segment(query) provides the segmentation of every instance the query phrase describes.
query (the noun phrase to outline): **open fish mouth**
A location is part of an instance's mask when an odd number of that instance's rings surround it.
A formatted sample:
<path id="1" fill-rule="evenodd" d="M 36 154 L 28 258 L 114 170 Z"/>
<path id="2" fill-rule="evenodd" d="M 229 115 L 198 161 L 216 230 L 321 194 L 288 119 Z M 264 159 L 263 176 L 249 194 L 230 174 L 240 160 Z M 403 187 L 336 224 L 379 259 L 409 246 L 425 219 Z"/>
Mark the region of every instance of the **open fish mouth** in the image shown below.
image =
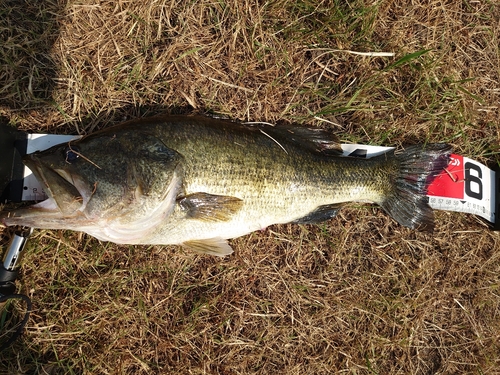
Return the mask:
<path id="1" fill-rule="evenodd" d="M 68 172 L 61 169 L 57 169 L 53 168 L 42 161 L 34 153 L 24 156 L 23 161 L 27 167 L 31 170 L 37 179 L 42 185 L 44 190 L 48 197 L 47 199 L 39 203 L 33 205 L 29 207 L 30 210 L 50 212 L 56 212 L 65 215 L 70 215 L 78 211 L 83 210 L 89 199 L 83 199 L 86 195 L 82 188 L 82 184 L 77 183 Z"/>

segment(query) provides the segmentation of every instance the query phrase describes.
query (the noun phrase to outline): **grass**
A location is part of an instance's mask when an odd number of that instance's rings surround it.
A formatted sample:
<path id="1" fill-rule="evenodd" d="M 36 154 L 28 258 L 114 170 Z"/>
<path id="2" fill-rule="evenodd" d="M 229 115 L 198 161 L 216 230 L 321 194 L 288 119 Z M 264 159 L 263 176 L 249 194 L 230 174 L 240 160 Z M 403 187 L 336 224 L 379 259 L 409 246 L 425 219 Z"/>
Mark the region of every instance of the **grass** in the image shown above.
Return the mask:
<path id="1" fill-rule="evenodd" d="M 32 298 L 35 307 L 21 341 L 0 354 L 0 374 L 337 374 L 494 374 L 500 366 L 500 238 L 474 216 L 438 211 L 433 236 L 401 228 L 374 206 L 352 206 L 342 210 L 337 218 L 320 225 L 281 225 L 231 241 L 236 253 L 223 259 L 197 255 L 176 247 L 119 246 L 101 242 L 76 232 L 36 230 L 27 247 L 18 288 Z M 212 1 L 34 1 L 6 1 L 0 12 L 0 115 L 26 131 L 86 134 L 130 118 L 161 113 L 215 113 L 241 120 L 305 123 L 329 129 L 346 141 L 391 145 L 444 141 L 452 143 L 458 153 L 486 163 L 496 163 L 499 154 L 500 6 L 494 1 L 390 1 L 340 0 L 249 2 L 238 0 Z M 393 52 L 394 57 L 356 55 L 350 52 Z M 0 228 L 1 243 L 6 244 L 10 231 Z"/>

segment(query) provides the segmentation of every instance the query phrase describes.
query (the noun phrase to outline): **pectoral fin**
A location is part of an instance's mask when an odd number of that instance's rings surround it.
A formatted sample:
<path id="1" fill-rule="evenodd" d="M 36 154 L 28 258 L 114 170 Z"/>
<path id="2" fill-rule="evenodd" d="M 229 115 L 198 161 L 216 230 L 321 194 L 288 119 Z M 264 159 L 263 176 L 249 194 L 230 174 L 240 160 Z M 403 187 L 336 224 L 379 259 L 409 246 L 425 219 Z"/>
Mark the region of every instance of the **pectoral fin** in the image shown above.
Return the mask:
<path id="1" fill-rule="evenodd" d="M 221 257 L 231 254 L 233 250 L 226 240 L 219 237 L 215 238 L 200 240 L 187 241 L 182 244 L 185 247 L 199 253 L 213 255 Z"/>
<path id="2" fill-rule="evenodd" d="M 243 201 L 238 198 L 230 196 L 213 195 L 206 193 L 194 193 L 181 198 L 178 202 L 180 206 L 186 213 L 189 218 L 214 222 L 229 221 L 234 214 L 238 212 L 242 205 Z"/>

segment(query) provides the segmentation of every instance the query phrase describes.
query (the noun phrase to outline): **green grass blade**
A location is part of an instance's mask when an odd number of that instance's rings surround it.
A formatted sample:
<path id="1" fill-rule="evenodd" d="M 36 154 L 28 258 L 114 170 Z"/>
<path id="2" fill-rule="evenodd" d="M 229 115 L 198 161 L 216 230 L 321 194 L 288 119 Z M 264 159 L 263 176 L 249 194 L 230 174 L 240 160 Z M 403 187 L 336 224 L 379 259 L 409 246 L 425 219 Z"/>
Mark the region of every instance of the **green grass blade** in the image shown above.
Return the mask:
<path id="1" fill-rule="evenodd" d="M 427 50 L 422 50 L 411 53 L 406 55 L 398 60 L 394 63 L 388 66 L 385 70 L 387 71 L 397 67 L 405 64 L 418 58 L 423 55 L 424 55 L 430 51 L 432 50 L 428 49 L 425 49 Z"/>

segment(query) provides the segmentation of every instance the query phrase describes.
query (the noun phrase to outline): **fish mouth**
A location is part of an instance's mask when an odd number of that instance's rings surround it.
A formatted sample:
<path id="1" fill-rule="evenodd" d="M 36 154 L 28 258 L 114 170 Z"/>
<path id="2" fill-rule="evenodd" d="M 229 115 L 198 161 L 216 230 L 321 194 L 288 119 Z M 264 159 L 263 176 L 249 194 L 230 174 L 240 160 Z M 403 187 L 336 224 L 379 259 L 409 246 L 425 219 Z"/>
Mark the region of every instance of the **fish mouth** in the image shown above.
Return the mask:
<path id="1" fill-rule="evenodd" d="M 43 211 L 47 213 L 51 212 L 61 214 L 65 216 L 71 215 L 84 208 L 84 196 L 77 187 L 77 185 L 69 173 L 64 170 L 54 168 L 40 160 L 35 153 L 26 155 L 23 159 L 24 164 L 30 169 L 41 184 L 48 197 L 49 198 L 28 208 L 32 211 Z"/>

